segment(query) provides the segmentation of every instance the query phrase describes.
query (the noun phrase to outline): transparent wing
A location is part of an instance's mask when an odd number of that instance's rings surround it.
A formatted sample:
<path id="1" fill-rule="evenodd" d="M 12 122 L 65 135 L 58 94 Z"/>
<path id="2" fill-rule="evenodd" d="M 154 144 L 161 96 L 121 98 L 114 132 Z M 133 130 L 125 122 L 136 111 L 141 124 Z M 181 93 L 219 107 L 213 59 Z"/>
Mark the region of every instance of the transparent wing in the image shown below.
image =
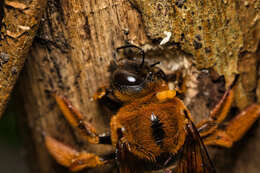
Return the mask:
<path id="1" fill-rule="evenodd" d="M 122 173 L 139 173 L 138 171 L 138 167 L 141 165 L 136 163 L 139 162 L 135 159 L 137 158 L 133 156 L 132 153 L 129 152 L 127 148 L 127 144 L 119 142 L 118 145 L 116 153 L 116 157 L 119 171 L 117 172 Z"/>
<path id="2" fill-rule="evenodd" d="M 197 130 L 191 120 L 190 120 L 187 126 L 186 125 L 187 136 L 180 159 L 176 168 L 176 173 L 216 173 L 216 171 L 212 162 L 203 143 Z"/>

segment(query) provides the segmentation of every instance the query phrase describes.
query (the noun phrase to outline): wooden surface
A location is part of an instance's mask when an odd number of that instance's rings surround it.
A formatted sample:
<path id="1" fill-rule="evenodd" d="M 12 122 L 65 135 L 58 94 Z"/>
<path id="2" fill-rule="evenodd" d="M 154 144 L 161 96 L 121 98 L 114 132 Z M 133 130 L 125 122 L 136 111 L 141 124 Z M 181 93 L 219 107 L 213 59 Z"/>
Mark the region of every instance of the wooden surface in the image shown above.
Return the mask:
<path id="1" fill-rule="evenodd" d="M 195 52 L 183 50 L 179 43 L 171 42 L 163 46 L 159 46 L 160 41 L 164 35 L 162 33 L 155 38 L 150 34 L 142 17 L 142 10 L 137 10 L 126 0 L 109 1 L 99 0 L 58 1 L 49 0 L 37 37 L 34 42 L 19 84 L 19 88 L 21 92 L 26 114 L 23 118 L 23 127 L 29 129 L 27 140 L 32 146 L 29 151 L 31 155 L 31 165 L 33 172 L 46 173 L 53 173 L 66 172 L 66 169 L 56 164 L 54 160 L 50 157 L 43 143 L 42 132 L 47 133 L 59 140 L 80 150 L 84 149 L 88 151 L 100 154 L 108 152 L 112 149 L 103 145 L 98 147 L 88 144 L 75 132 L 71 128 L 59 111 L 54 99 L 50 96 L 50 92 L 55 91 L 67 97 L 75 107 L 83 113 L 86 120 L 92 122 L 99 132 L 109 131 L 109 116 L 103 114 L 94 101 L 93 103 L 92 97 L 97 88 L 107 84 L 109 75 L 107 69 L 115 48 L 124 45 L 126 41 L 143 47 L 147 53 L 147 60 L 153 62 L 161 60 L 161 66 L 165 72 L 170 73 L 177 69 L 182 69 L 189 77 L 187 96 L 184 101 L 190 109 L 196 120 L 206 117 L 223 92 L 225 84 L 213 69 L 199 70 L 194 64 Z M 212 151 L 217 168 L 221 173 L 234 172 L 250 169 L 251 173 L 259 167 L 257 151 L 259 153 L 259 129 L 257 125 L 251 132 L 251 137 L 247 138 L 230 150 Z M 241 74 L 236 101 L 241 109 L 251 102 L 256 101 L 255 92 L 260 90 L 256 84 L 260 74 L 256 74 L 259 54 L 256 49 L 252 49 L 250 53 L 235 52 L 239 61 L 238 70 Z M 111 166 L 103 168 L 81 171 L 84 172 L 111 172 Z M 247 153 L 252 153 L 247 161 Z M 252 68 L 246 68 L 249 62 Z M 231 63 L 231 67 L 238 65 Z M 245 48 L 242 50 L 250 50 Z"/>
<path id="2" fill-rule="evenodd" d="M 113 50 L 117 47 L 122 46 L 127 38 L 124 34 L 125 30 L 129 30 L 129 37 L 137 44 L 144 44 L 147 39 L 141 24 L 140 15 L 134 10 L 133 10 L 128 2 L 123 0 L 115 1 L 105 1 L 101 0 L 95 1 L 58 1 L 48 1 L 48 7 L 45 12 L 42 22 L 38 37 L 35 40 L 22 77 L 20 87 L 23 94 L 25 107 L 27 114 L 26 118 L 32 131 L 32 139 L 34 142 L 35 155 L 33 156 L 36 161 L 35 165 L 38 172 L 54 173 L 66 170 L 57 165 L 47 152 L 43 143 L 42 133 L 43 131 L 63 142 L 78 149 L 85 149 L 91 152 L 103 153 L 110 148 L 107 146 L 95 147 L 86 143 L 76 134 L 71 129 L 69 125 L 62 116 L 54 100 L 48 92 L 55 91 L 67 97 L 73 104 L 79 110 L 84 113 L 86 120 L 92 122 L 99 132 L 103 132 L 108 131 L 109 121 L 109 117 L 101 114 L 96 105 L 92 100 L 92 97 L 97 88 L 107 83 L 108 79 L 107 67 L 112 57 Z M 105 172 L 104 170 L 98 169 L 93 172 Z"/>
<path id="3" fill-rule="evenodd" d="M 46 0 L 34 0 L 16 1 L 12 1 L 6 0 L 0 2 L 0 50 L 0 118 L 4 111 L 8 100 L 14 85 L 21 70 L 24 64 L 25 59 L 32 44 L 33 39 L 38 28 L 41 17 L 46 4 Z"/>

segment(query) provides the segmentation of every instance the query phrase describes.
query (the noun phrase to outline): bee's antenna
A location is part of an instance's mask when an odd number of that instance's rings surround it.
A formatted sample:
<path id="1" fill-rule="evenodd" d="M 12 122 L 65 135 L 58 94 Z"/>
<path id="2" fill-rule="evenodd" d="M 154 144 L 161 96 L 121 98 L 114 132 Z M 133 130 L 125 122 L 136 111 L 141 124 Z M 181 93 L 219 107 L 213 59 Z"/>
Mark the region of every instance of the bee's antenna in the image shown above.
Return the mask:
<path id="1" fill-rule="evenodd" d="M 155 63 L 150 65 L 150 67 L 153 67 L 161 63 L 159 62 L 161 61 L 159 61 Z"/>
<path id="2" fill-rule="evenodd" d="M 117 50 L 116 53 L 114 50 L 113 52 L 113 59 L 116 64 L 117 64 L 117 57 L 116 59 L 117 55 Z"/>
<path id="3" fill-rule="evenodd" d="M 116 53 L 121 49 L 132 48 L 130 47 L 139 49 L 142 55 L 142 61 L 140 65 L 140 67 L 142 67 L 144 63 L 145 57 L 145 53 L 143 49 L 137 46 L 130 44 L 129 44 L 116 48 Z M 113 58 L 116 59 L 116 57 Z"/>
<path id="4" fill-rule="evenodd" d="M 230 84 L 230 89 L 231 89 L 236 85 L 240 75 L 238 73 L 237 75 L 236 73 L 235 78 L 231 85 Z"/>
<path id="5" fill-rule="evenodd" d="M 145 58 L 145 54 L 143 50 L 142 51 L 142 64 L 141 62 L 140 67 L 142 67 L 144 63 Z"/>

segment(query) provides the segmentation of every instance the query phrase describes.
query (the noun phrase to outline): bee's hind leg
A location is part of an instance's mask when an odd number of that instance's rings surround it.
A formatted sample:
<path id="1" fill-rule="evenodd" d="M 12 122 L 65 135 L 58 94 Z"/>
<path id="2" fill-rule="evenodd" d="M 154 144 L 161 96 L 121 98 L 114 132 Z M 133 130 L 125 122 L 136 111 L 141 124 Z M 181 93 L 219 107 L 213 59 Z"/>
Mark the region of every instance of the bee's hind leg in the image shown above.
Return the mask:
<path id="1" fill-rule="evenodd" d="M 227 90 L 224 94 L 221 99 L 218 103 L 210 113 L 209 117 L 203 120 L 199 123 L 196 126 L 199 132 L 200 132 L 200 136 L 202 136 L 203 137 L 208 135 L 218 128 L 218 126 L 227 116 L 231 107 L 232 102 L 234 97 L 234 93 L 233 88 L 229 87 Z"/>
<path id="2" fill-rule="evenodd" d="M 58 163 L 64 166 L 69 168 L 72 171 L 77 171 L 81 170 L 85 168 L 92 168 L 103 165 L 109 162 L 109 160 L 105 160 L 102 158 L 92 153 L 88 153 L 84 151 L 79 152 L 76 150 L 66 145 L 47 135 L 45 135 L 45 144 L 49 152 L 55 159 Z"/>
<path id="3" fill-rule="evenodd" d="M 230 148 L 233 144 L 233 143 L 241 139 L 244 135 L 250 128 L 253 124 L 260 116 L 260 104 L 253 104 L 244 110 L 228 122 L 223 130 L 217 129 L 207 136 L 204 137 L 203 140 L 206 146 L 207 145 L 220 146 Z"/>
<path id="4" fill-rule="evenodd" d="M 197 128 L 206 146 L 207 145 L 212 145 L 226 147 L 228 148 L 232 146 L 234 142 L 240 140 L 253 124 L 260 116 L 260 104 L 254 104 L 250 106 L 244 110 L 228 122 L 225 125 L 224 129 L 219 129 L 219 125 L 224 121 L 228 114 L 234 97 L 234 93 L 233 88 L 235 84 L 238 79 L 237 75 L 236 78 L 232 85 L 227 89 L 222 98 L 212 111 L 208 119 L 204 120 L 197 125 Z"/>

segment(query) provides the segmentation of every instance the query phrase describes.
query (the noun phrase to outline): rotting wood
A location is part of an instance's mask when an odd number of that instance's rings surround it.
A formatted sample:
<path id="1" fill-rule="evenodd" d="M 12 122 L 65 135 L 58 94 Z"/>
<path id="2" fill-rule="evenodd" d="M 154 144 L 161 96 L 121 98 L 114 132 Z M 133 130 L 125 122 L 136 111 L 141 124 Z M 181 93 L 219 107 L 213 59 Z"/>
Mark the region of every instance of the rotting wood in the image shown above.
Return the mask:
<path id="1" fill-rule="evenodd" d="M 80 1 L 66 1 L 48 0 L 48 6 L 45 11 L 40 30 L 34 42 L 23 74 L 21 79 L 20 88 L 24 99 L 27 121 L 31 130 L 33 140 L 36 152 L 29 152 L 34 154 L 32 160 L 37 160 L 34 171 L 45 173 L 66 172 L 66 168 L 59 166 L 50 156 L 45 148 L 42 136 L 43 131 L 63 142 L 78 149 L 84 149 L 90 152 L 94 152 L 99 154 L 107 152 L 112 149 L 103 145 L 96 146 L 90 145 L 74 132 L 71 129 L 62 116 L 49 92 L 55 91 L 67 97 L 84 115 L 86 120 L 92 122 L 99 132 L 104 132 L 108 130 L 110 117 L 101 113 L 96 104 L 91 99 L 96 89 L 100 86 L 105 85 L 108 81 L 108 77 L 107 68 L 113 56 L 113 50 L 117 47 L 123 45 L 125 40 L 130 39 L 137 45 L 142 45 L 148 41 L 141 24 L 140 16 L 136 11 L 131 8 L 129 2 L 122 0 L 115 1 L 111 0 L 107 1 L 102 0 L 92 1 L 78 0 Z M 85 170 L 85 172 L 111 172 L 111 165 L 104 168 L 100 168 L 91 170 Z M 124 35 L 126 31 L 130 31 L 128 35 Z"/>
<path id="2" fill-rule="evenodd" d="M 224 75 L 227 81 L 227 85 L 231 83 L 235 73 L 238 73 L 237 66 L 238 58 L 241 52 L 255 52 L 257 49 L 260 36 L 260 16 L 259 1 L 245 1 L 241 0 L 237 1 L 195 1 L 177 0 L 171 1 L 157 0 L 130 0 L 135 8 L 137 8 L 142 16 L 147 34 L 151 39 L 162 39 L 164 36 L 164 32 L 167 31 L 172 33 L 171 41 L 180 44 L 182 50 L 193 55 L 197 67 L 201 69 L 206 68 L 213 67 L 220 75 Z"/>
<path id="3" fill-rule="evenodd" d="M 1 11 L 0 17 L 1 21 L 0 42 L 0 118 L 6 105 L 13 87 L 22 68 L 27 55 L 32 43 L 34 37 L 39 25 L 43 10 L 45 8 L 46 0 L 18 1 L 11 1 L 7 0 L 1 3 L 4 11 Z"/>

